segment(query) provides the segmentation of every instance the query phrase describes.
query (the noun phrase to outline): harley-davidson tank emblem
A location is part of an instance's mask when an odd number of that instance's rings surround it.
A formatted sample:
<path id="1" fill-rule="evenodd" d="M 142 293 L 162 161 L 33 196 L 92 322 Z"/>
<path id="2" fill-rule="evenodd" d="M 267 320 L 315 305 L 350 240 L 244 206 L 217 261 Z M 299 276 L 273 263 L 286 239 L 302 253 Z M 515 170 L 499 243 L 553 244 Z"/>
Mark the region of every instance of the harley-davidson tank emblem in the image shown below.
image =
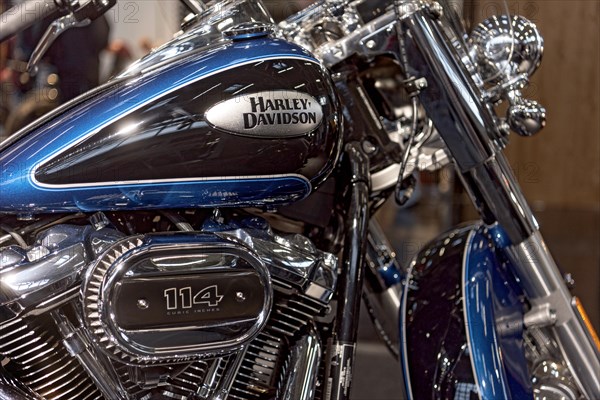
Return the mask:
<path id="1" fill-rule="evenodd" d="M 207 110 L 205 116 L 207 121 L 215 127 L 238 134 L 262 137 L 287 137 L 304 135 L 312 131 L 319 126 L 323 118 L 322 106 L 315 98 L 308 94 L 296 91 L 286 90 L 275 90 L 241 95 L 219 103 Z"/>

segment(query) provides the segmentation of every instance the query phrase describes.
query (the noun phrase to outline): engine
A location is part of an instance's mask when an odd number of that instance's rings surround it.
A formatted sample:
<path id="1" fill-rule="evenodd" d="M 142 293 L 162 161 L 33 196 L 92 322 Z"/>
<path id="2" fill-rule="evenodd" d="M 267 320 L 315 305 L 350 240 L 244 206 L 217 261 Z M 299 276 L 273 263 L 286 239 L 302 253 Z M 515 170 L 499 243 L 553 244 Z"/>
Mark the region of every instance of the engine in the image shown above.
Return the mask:
<path id="1" fill-rule="evenodd" d="M 318 391 L 318 373 L 321 363 L 322 321 L 330 320 L 330 302 L 336 283 L 337 258 L 331 254 L 318 250 L 305 236 L 276 234 L 264 220 L 254 217 L 226 223 L 212 219 L 196 231 L 125 234 L 103 216 L 87 224 L 57 224 L 42 230 L 31 246 L 13 245 L 0 248 L 0 357 L 0 388 L 15 398 L 72 399 L 200 399 L 225 398 L 240 399 L 297 398 L 296 390 Z"/>

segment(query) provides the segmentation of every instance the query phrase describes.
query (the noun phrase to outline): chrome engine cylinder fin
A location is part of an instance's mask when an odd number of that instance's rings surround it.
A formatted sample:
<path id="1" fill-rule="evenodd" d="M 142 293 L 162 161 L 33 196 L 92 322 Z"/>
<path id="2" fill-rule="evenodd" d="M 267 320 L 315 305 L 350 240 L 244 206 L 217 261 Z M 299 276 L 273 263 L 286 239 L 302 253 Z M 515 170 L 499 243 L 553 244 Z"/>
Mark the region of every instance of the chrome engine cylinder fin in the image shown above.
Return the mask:
<path id="1" fill-rule="evenodd" d="M 127 394 L 121 385 L 115 372 L 105 355 L 99 354 L 92 348 L 86 335 L 80 329 L 75 327 L 65 314 L 60 310 L 54 310 L 49 313 L 56 324 L 61 337 L 63 338 L 62 343 L 71 356 L 77 359 L 86 372 L 106 398 L 115 399 L 113 400 L 127 399 Z"/>
<path id="2" fill-rule="evenodd" d="M 274 303 L 271 320 L 269 325 L 271 329 L 289 337 L 294 336 L 300 330 L 309 326 L 315 317 L 323 313 L 327 309 L 324 305 L 317 302 L 307 296 L 302 295 L 290 296 L 292 297 L 282 296 L 276 299 Z"/>
<path id="3" fill-rule="evenodd" d="M 184 388 L 189 391 L 193 390 L 195 391 L 199 382 L 202 382 L 208 371 L 208 363 L 204 361 L 197 361 L 186 367 L 184 371 L 170 379 L 172 387 L 177 387 Z"/>
<path id="4" fill-rule="evenodd" d="M 294 358 L 294 343 L 299 343 L 307 332 L 314 332 L 312 325 L 316 317 L 323 314 L 327 306 L 304 295 L 295 294 L 291 287 L 275 280 L 274 285 L 276 292 L 273 310 L 266 326 L 256 339 L 249 344 L 244 360 L 229 394 L 229 398 L 242 400 L 253 399 L 271 399 L 281 392 L 291 370 L 294 369 L 298 360 Z M 311 346 L 316 344 L 312 341 Z"/>
<path id="5" fill-rule="evenodd" d="M 268 326 L 258 336 L 248 347 L 243 361 L 236 376 L 232 387 L 229 393 L 229 398 L 239 400 L 243 400 L 273 398 L 276 392 L 277 380 L 283 367 L 283 358 L 287 349 L 287 341 L 277 332 L 271 332 Z"/>
<path id="6" fill-rule="evenodd" d="M 29 388 L 25 386 L 19 381 L 9 374 L 4 368 L 4 364 L 10 360 L 5 358 L 0 361 L 0 400 L 39 400 L 41 398 Z"/>
<path id="7" fill-rule="evenodd" d="M 32 319 L 23 320 L 19 319 L 0 325 L 0 355 L 8 360 L 4 369 L 41 398 L 49 400 L 55 399 L 68 400 L 82 400 L 101 399 L 102 395 L 95 385 L 75 358 L 71 357 L 60 342 L 59 335 L 52 321 L 43 315 Z"/>
<path id="8" fill-rule="evenodd" d="M 23 301 L 0 304 L 0 315 L 6 321 L 0 324 L 0 371 L 15 381 L 0 381 L 0 387 L 31 389 L 26 398 L 78 400 L 113 398 L 157 399 L 220 398 L 267 400 L 280 393 L 286 385 L 288 373 L 294 369 L 298 346 L 314 328 L 315 320 L 327 321 L 330 316 L 329 302 L 335 287 L 337 260 L 333 255 L 319 251 L 308 239 L 300 235 L 275 235 L 268 226 L 235 229 L 235 233 L 221 234 L 232 226 L 221 223 L 213 232 L 169 232 L 126 237 L 106 227 L 55 225 L 37 236 L 49 252 L 38 252 L 29 259 L 25 253 L 15 258 L 11 247 L 1 249 L 0 254 L 13 262 L 1 271 L 8 278 L 10 270 L 29 272 L 43 267 L 52 268 L 49 262 L 73 249 L 80 262 L 74 267 L 66 256 L 67 280 L 55 280 L 61 290 L 52 293 L 45 285 L 39 292 L 30 291 L 41 302 L 24 305 Z M 74 289 L 81 285 L 82 303 L 77 305 Z M 114 377 L 114 388 L 121 387 L 121 395 L 106 389 Z M 102 382 L 90 378 L 97 368 L 103 377 Z M 155 346 L 148 354 L 137 350 L 139 346 Z M 21 316 L 16 318 L 10 304 L 17 304 Z M 182 330 L 187 342 L 183 343 L 176 335 Z M 89 358 L 95 356 L 102 362 L 94 364 Z M 153 336 L 144 343 L 146 333 Z"/>
<path id="9" fill-rule="evenodd" d="M 132 369 L 143 369 L 146 367 L 132 367 L 114 362 L 121 381 L 131 399 L 148 399 L 159 398 L 188 399 L 191 393 L 194 393 L 206 378 L 209 366 L 216 361 L 206 360 L 196 361 L 192 363 L 176 364 L 165 366 L 165 371 L 169 371 L 165 374 L 166 379 L 161 384 L 151 388 L 143 388 L 135 378 Z M 152 366 L 149 368 L 156 368 Z"/>

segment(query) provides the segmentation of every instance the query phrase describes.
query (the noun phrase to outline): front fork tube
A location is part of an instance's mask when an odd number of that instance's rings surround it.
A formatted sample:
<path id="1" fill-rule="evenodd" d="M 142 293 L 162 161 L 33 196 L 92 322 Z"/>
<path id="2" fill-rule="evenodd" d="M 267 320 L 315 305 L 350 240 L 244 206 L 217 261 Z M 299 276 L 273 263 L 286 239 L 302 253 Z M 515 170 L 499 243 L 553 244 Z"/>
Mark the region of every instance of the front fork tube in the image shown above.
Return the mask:
<path id="1" fill-rule="evenodd" d="M 586 324 L 576 306 L 576 299 L 570 294 L 562 275 L 546 245 L 526 201 L 523 197 L 510 168 L 503 154 L 499 153 L 481 165 L 460 174 L 462 180 L 474 203 L 487 224 L 493 227 L 492 234 L 498 248 L 502 248 L 509 259 L 532 308 L 527 313 L 524 320 L 525 326 L 553 326 L 558 341 L 567 364 L 584 395 L 590 399 L 600 397 L 600 349 L 592 327 Z M 531 227 L 531 232 L 527 237 L 524 227 Z"/>
<path id="2" fill-rule="evenodd" d="M 470 71 L 462 61 L 462 55 L 444 32 L 437 19 L 439 15 L 430 11 L 427 6 L 417 5 L 413 10 L 400 17 L 401 32 L 405 39 L 404 48 L 412 75 L 425 78 L 427 85 L 420 93 L 421 102 L 440 133 L 456 164 L 459 175 L 486 225 L 499 227 L 505 237 L 499 247 L 504 247 L 524 291 L 532 305 L 532 311 L 538 315 L 525 315 L 525 321 L 536 321 L 540 324 L 553 325 L 565 358 L 583 393 L 588 398 L 600 398 L 600 364 L 598 347 L 590 337 L 594 334 L 582 321 L 572 304 L 573 300 L 563 279 L 538 230 L 538 226 L 503 154 L 497 149 L 490 137 L 498 136 L 496 120 L 492 108 L 482 100 L 483 94 L 474 82 Z"/>
<path id="3" fill-rule="evenodd" d="M 525 323 L 530 318 L 533 324 L 553 325 L 554 331 L 564 357 L 575 379 L 586 398 L 593 399 L 600 398 L 600 344 L 593 328 L 589 322 L 585 320 L 582 308 L 578 308 L 578 301 L 568 290 L 560 272 L 547 247 L 540 232 L 536 231 L 526 240 L 518 244 L 507 247 L 506 252 L 513 265 L 516 273 L 531 304 L 532 308 L 525 316 Z"/>
<path id="4" fill-rule="evenodd" d="M 354 142 L 346 145 L 345 155 L 350 172 L 350 182 L 348 194 L 349 199 L 348 214 L 346 218 L 346 236 L 344 244 L 343 257 L 344 264 L 338 282 L 338 300 L 336 320 L 333 337 L 328 344 L 326 367 L 327 374 L 325 396 L 326 400 L 342 400 L 349 399 L 352 379 L 362 290 L 363 286 L 365 249 L 369 216 L 369 159 L 363 152 L 359 143 Z"/>

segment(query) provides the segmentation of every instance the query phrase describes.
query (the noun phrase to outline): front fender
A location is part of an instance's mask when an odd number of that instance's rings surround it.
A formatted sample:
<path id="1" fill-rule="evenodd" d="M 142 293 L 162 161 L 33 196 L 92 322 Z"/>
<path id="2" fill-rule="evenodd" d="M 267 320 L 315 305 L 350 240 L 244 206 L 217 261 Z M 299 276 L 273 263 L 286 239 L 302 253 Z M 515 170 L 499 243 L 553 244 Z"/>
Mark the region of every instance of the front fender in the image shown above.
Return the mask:
<path id="1" fill-rule="evenodd" d="M 405 285 L 400 313 L 400 336 L 402 363 L 408 397 L 416 399 L 513 399 L 532 398 L 532 391 L 523 346 L 523 295 L 511 271 L 510 265 L 495 248 L 487 229 L 480 225 L 470 225 L 455 229 L 437 238 L 417 254 L 410 266 Z"/>

